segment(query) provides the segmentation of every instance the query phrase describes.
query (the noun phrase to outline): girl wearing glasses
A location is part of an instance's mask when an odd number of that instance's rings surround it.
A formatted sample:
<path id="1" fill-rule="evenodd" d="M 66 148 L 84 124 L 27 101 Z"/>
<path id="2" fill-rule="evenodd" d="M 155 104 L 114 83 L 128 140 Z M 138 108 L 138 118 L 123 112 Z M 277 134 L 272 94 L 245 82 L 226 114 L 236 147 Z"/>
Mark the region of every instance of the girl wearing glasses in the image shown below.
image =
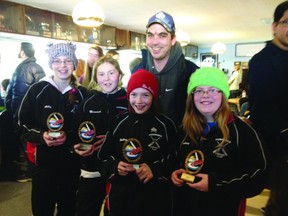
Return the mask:
<path id="1" fill-rule="evenodd" d="M 266 157 L 261 141 L 257 133 L 252 127 L 230 112 L 229 106 L 227 100 L 229 97 L 229 86 L 226 77 L 222 71 L 216 68 L 210 68 L 206 68 L 198 69 L 190 78 L 187 90 L 188 96 L 186 102 L 186 109 L 183 121 L 183 129 L 182 140 L 178 154 L 180 163 L 180 167 L 172 173 L 171 178 L 176 187 L 175 192 L 175 215 L 187 215 L 188 213 L 194 216 L 202 215 L 237 216 L 239 207 L 241 200 L 259 194 L 264 187 L 267 164 Z"/>
<path id="2" fill-rule="evenodd" d="M 79 105 L 86 95 L 86 89 L 78 85 L 73 73 L 77 66 L 78 62 L 75 53 L 76 46 L 71 43 L 61 43 L 57 44 L 50 44 L 48 50 L 49 65 L 55 74 L 45 77 L 37 83 L 31 86 L 23 99 L 18 112 L 18 124 L 22 126 L 23 132 L 22 138 L 27 144 L 28 159 L 35 165 L 32 172 L 32 211 L 34 216 L 44 216 L 53 215 L 57 203 L 57 215 L 75 215 L 76 195 L 80 170 L 78 161 L 73 153 L 71 141 L 72 121 Z"/>

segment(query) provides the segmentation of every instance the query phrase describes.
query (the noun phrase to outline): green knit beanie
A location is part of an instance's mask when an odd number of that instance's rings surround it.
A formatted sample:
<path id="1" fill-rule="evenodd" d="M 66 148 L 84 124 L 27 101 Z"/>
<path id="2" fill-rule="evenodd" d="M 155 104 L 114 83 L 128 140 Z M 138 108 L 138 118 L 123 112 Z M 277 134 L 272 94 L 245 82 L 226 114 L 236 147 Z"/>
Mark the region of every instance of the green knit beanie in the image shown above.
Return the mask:
<path id="1" fill-rule="evenodd" d="M 190 78 L 187 90 L 188 96 L 192 91 L 193 89 L 199 86 L 212 86 L 222 91 L 227 99 L 228 99 L 230 94 L 228 82 L 226 76 L 222 70 L 212 67 L 205 67 L 203 68 L 197 69 L 190 77 Z"/>

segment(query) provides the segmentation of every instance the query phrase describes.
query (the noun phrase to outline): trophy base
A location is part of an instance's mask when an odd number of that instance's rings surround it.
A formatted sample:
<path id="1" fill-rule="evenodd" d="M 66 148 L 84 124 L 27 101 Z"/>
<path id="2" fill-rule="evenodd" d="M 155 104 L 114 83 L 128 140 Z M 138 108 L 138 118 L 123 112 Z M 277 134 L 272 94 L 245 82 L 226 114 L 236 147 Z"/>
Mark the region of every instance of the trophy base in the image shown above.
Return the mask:
<path id="1" fill-rule="evenodd" d="M 180 178 L 180 179 L 190 183 L 194 183 L 195 177 L 195 176 L 190 174 L 184 173 L 183 172 Z"/>
<path id="2" fill-rule="evenodd" d="M 92 145 L 90 144 L 81 144 L 80 149 L 81 150 L 86 150 Z"/>
<path id="3" fill-rule="evenodd" d="M 139 164 L 133 164 L 133 166 L 136 170 L 140 168 Z"/>
<path id="4" fill-rule="evenodd" d="M 61 134 L 61 132 L 48 132 L 48 135 L 51 137 L 56 138 L 60 136 Z"/>

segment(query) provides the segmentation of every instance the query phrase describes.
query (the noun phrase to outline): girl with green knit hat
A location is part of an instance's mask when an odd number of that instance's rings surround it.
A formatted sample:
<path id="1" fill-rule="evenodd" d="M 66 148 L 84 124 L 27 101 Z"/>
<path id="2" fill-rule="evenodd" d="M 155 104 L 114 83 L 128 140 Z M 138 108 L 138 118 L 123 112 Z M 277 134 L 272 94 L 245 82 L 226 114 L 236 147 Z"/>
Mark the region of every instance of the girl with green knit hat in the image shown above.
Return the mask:
<path id="1" fill-rule="evenodd" d="M 231 216 L 238 215 L 239 207 L 241 200 L 258 194 L 264 189 L 267 163 L 265 153 L 263 149 L 262 142 L 257 133 L 250 125 L 231 113 L 227 100 L 229 97 L 229 86 L 226 77 L 222 71 L 216 68 L 209 67 L 199 69 L 191 75 L 187 90 L 186 108 L 183 120 L 183 129 L 182 140 L 179 150 L 179 168 L 172 173 L 171 179 L 176 187 L 175 194 L 175 215 L 191 215 L 196 216 L 200 215 L 205 216 L 212 215 Z"/>

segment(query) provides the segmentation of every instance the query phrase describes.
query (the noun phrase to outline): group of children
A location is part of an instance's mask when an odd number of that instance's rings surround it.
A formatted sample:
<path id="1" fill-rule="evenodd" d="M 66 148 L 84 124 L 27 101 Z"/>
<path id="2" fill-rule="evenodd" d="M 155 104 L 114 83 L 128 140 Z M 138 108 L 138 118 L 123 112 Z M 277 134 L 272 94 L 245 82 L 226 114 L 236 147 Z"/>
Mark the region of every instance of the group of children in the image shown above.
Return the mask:
<path id="1" fill-rule="evenodd" d="M 89 91 L 77 83 L 73 73 L 77 66 L 77 59 L 75 55 L 75 45 L 71 43 L 51 44 L 48 50 L 49 66 L 55 72 L 52 76 L 44 78 L 29 89 L 22 102 L 18 112 L 18 123 L 22 130 L 22 138 L 27 144 L 27 150 L 30 161 L 34 163 L 32 178 L 32 210 L 34 216 L 53 215 L 57 203 L 57 215 L 99 215 L 103 201 L 107 195 L 105 213 L 113 216 L 120 215 L 222 215 L 238 215 L 240 200 L 260 193 L 264 186 L 267 162 L 261 140 L 255 130 L 230 112 L 227 100 L 229 96 L 229 88 L 226 77 L 223 72 L 215 68 L 202 68 L 193 73 L 188 84 L 187 93 L 186 109 L 181 128 L 177 128 L 171 119 L 158 112 L 157 101 L 160 94 L 156 77 L 148 71 L 139 68 L 131 77 L 125 90 L 121 81 L 123 75 L 118 62 L 110 56 L 101 57 L 94 66 Z"/>

